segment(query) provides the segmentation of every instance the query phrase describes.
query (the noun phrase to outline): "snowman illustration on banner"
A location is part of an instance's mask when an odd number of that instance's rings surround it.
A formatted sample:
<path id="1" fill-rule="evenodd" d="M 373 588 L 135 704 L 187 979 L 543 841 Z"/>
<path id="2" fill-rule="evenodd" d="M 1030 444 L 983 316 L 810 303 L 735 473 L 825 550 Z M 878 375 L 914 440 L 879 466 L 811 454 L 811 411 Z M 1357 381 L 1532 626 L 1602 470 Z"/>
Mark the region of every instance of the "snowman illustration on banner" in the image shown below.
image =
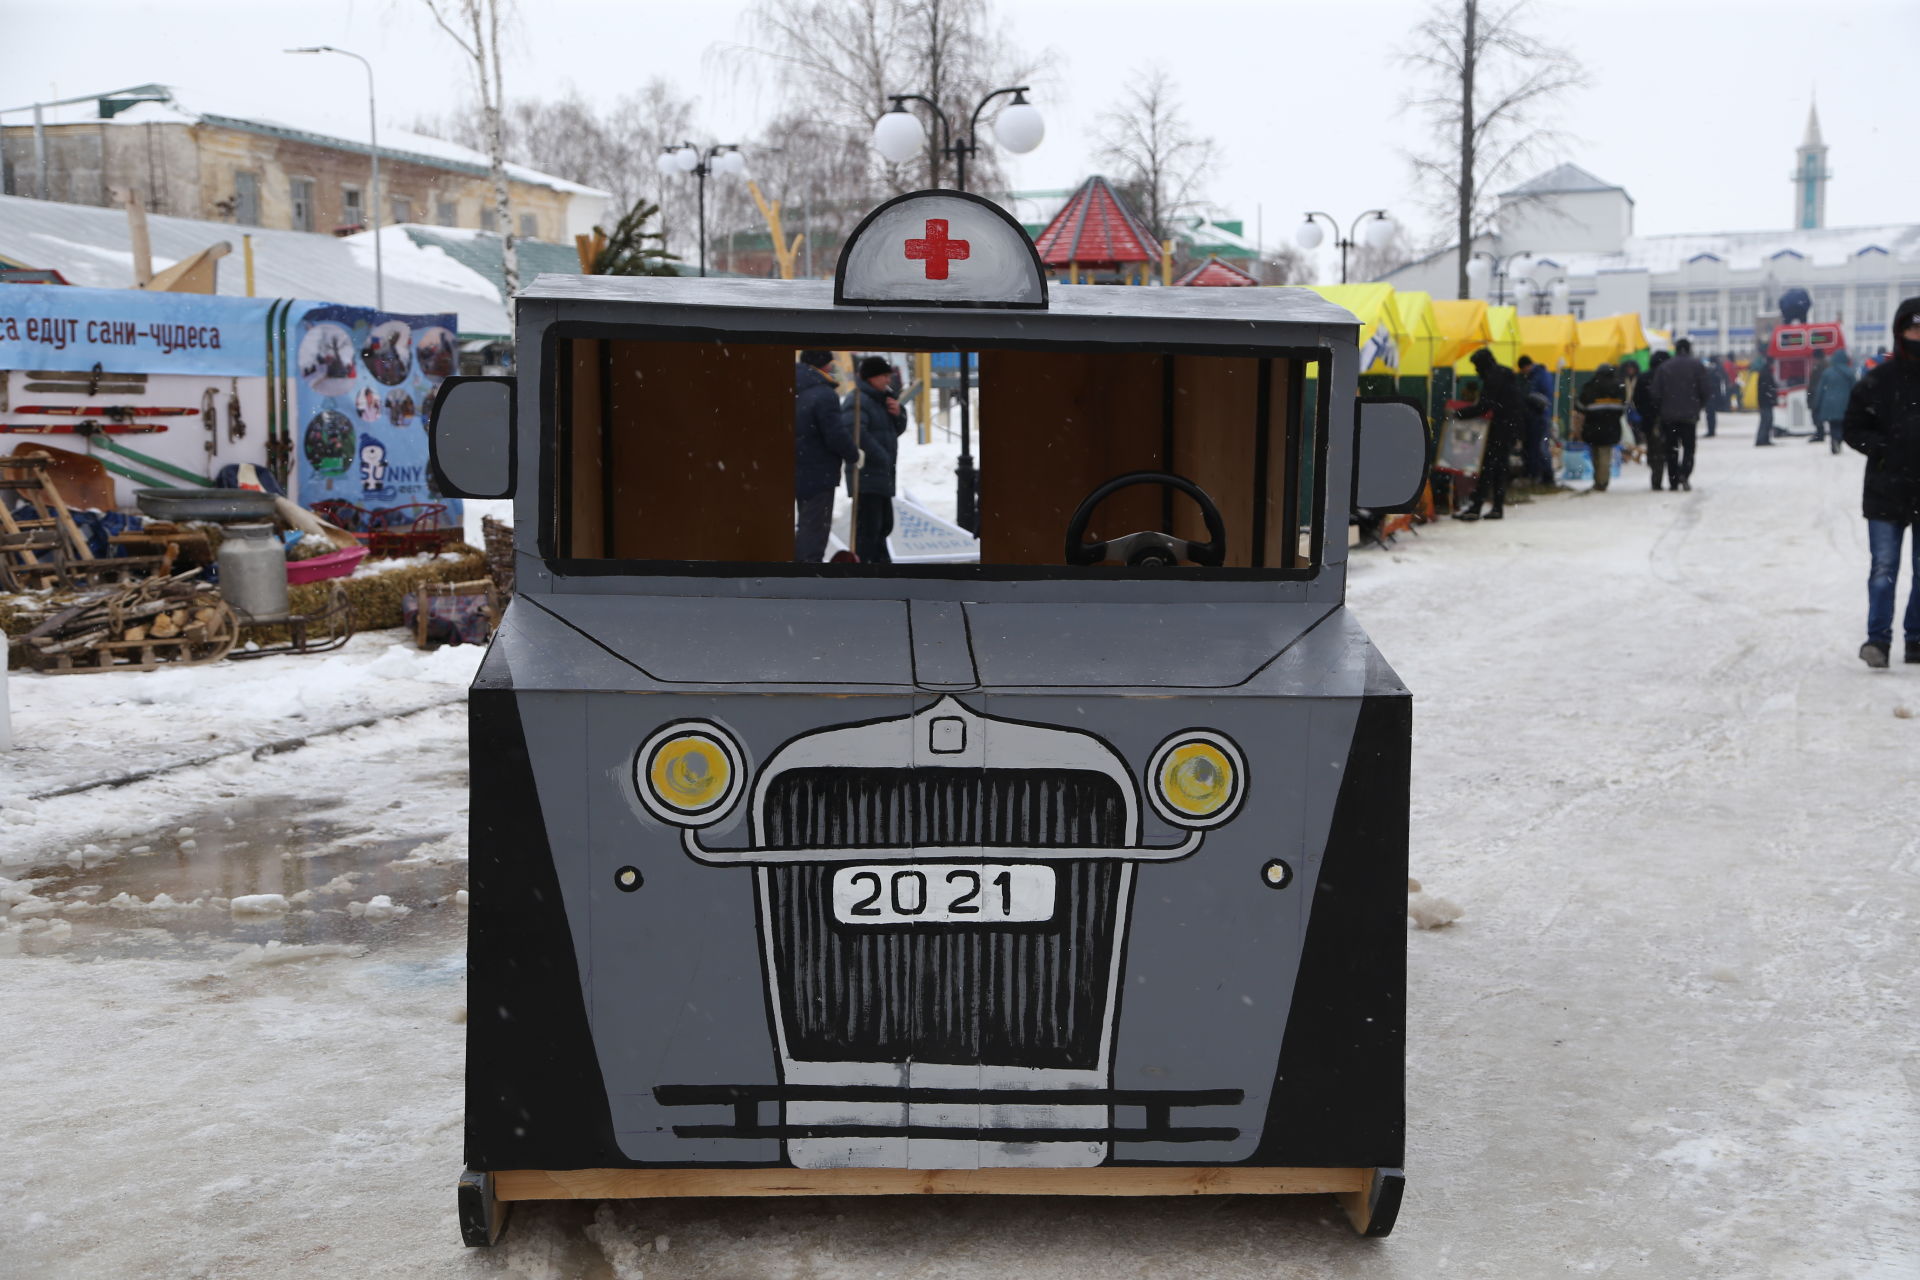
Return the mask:
<path id="1" fill-rule="evenodd" d="M 387 447 L 370 434 L 362 432 L 359 441 L 359 459 L 362 495 L 366 497 L 385 495 L 388 491 L 387 485 L 388 465 L 386 459 Z"/>

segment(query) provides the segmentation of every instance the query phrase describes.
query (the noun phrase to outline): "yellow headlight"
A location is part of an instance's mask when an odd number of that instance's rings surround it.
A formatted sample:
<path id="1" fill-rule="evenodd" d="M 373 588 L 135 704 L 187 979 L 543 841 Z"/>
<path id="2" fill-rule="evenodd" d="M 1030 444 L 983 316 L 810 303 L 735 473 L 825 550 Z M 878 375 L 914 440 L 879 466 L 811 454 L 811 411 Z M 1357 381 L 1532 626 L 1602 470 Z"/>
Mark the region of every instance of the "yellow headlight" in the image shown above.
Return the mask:
<path id="1" fill-rule="evenodd" d="M 642 748 L 636 770 L 642 800 L 660 817 L 676 824 L 699 826 L 721 818 L 738 794 L 741 779 L 739 753 L 718 727 L 685 723 L 661 730 Z"/>
<path id="2" fill-rule="evenodd" d="M 1239 755 L 1230 742 L 1216 734 L 1202 734 L 1196 731 L 1171 738 L 1156 753 L 1152 768 L 1153 798 L 1163 817 L 1181 826 L 1208 826 L 1228 819 L 1238 806 L 1244 783 Z"/>

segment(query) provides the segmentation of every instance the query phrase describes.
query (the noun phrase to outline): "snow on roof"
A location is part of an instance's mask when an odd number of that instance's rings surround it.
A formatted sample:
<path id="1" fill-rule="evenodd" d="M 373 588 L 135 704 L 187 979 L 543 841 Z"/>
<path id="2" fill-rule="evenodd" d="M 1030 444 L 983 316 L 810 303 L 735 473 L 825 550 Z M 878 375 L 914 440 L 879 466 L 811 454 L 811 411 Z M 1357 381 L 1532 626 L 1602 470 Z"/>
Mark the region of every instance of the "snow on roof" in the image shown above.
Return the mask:
<path id="1" fill-rule="evenodd" d="M 1797 257 L 1811 266 L 1828 267 L 1844 264 L 1865 251 L 1878 251 L 1903 262 L 1920 262 L 1920 223 L 1862 227 L 1684 234 L 1628 237 L 1621 252 L 1612 254 L 1540 252 L 1538 256 L 1549 257 L 1570 274 L 1583 275 L 1639 270 L 1657 274 L 1675 271 L 1695 260 L 1716 259 L 1732 270 L 1761 270 L 1783 254 Z"/>
<path id="2" fill-rule="evenodd" d="M 1504 196 L 1558 194 L 1588 192 L 1625 191 L 1621 187 L 1604 181 L 1575 164 L 1564 163 L 1500 194 Z"/>
<path id="3" fill-rule="evenodd" d="M 234 250 L 218 267 L 218 293 L 243 297 L 246 287 L 240 239 L 246 233 L 254 239 L 256 294 L 371 306 L 375 298 L 373 234 L 369 232 L 342 239 L 313 233 L 240 227 L 227 223 L 151 215 L 147 218 L 155 271 L 225 240 Z M 25 265 L 57 269 L 75 286 L 127 289 L 132 283 L 129 227 L 125 211 L 0 195 L 0 258 Z M 511 333 L 511 320 L 499 292 L 487 279 L 434 245 L 416 243 L 403 225 L 380 231 L 386 308 L 402 314 L 456 313 L 460 334 L 489 335 Z"/>
<path id="4" fill-rule="evenodd" d="M 334 123 L 320 119 L 289 122 L 251 113 L 241 114 L 198 112 L 176 100 L 171 102 L 141 102 L 129 107 L 103 124 L 175 123 L 192 125 L 201 123 L 305 139 L 339 147 L 365 151 L 367 144 L 363 137 L 343 135 Z M 382 157 L 473 173 L 490 173 L 490 159 L 483 153 L 448 140 L 382 125 L 379 150 Z M 510 162 L 504 167 L 514 180 L 572 194 L 609 197 L 610 193 Z"/>

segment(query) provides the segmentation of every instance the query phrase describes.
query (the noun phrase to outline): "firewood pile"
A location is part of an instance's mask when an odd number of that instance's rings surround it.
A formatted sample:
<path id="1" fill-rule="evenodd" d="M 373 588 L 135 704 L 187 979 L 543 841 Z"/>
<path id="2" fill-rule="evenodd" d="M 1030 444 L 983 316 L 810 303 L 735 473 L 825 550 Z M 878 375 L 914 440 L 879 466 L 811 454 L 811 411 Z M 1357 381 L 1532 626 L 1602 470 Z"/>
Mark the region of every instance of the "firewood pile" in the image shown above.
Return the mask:
<path id="1" fill-rule="evenodd" d="M 47 618 L 17 639 L 28 666 L 49 673 L 81 673 L 121 669 L 152 670 L 161 665 L 199 665 L 222 659 L 238 639 L 238 619 L 213 586 L 198 581 L 199 569 L 168 576 L 92 589 L 60 602 Z"/>

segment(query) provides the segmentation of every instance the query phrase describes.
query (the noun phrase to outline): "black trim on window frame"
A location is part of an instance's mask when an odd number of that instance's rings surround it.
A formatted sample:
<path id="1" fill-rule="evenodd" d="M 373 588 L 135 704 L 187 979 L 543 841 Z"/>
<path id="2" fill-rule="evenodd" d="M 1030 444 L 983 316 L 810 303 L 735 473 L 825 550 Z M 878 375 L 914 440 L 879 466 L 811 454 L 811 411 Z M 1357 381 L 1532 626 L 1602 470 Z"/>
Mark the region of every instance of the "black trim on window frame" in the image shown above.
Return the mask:
<path id="1" fill-rule="evenodd" d="M 1254 568 L 1207 568 L 1200 577 L 1178 570 L 1108 566 L 1092 572 L 1082 567 L 962 564 L 889 565 L 593 558 L 568 558 L 557 555 L 560 480 L 558 422 L 550 415 L 559 391 L 559 354 L 566 340 L 693 342 L 836 350 L 877 349 L 886 336 L 844 334 L 825 327 L 809 330 L 758 330 L 733 339 L 703 326 L 557 321 L 542 329 L 538 379 L 540 415 L 538 549 L 541 560 L 556 578 L 749 578 L 1025 581 L 1262 582 L 1312 581 L 1325 566 L 1331 395 L 1316 395 L 1312 443 L 1314 486 L 1309 564 Z M 1257 360 L 1287 359 L 1297 366 L 1290 381 L 1287 452 L 1294 462 L 1281 507 L 1291 533 L 1286 560 L 1297 561 L 1297 498 L 1301 444 L 1295 427 L 1301 427 L 1302 387 L 1310 365 L 1323 387 L 1332 381 L 1334 352 L 1328 347 L 1276 346 L 1204 341 L 1165 343 L 1075 341 L 1071 339 L 1017 338 L 984 343 L 936 340 L 932 335 L 914 334 L 901 350 L 974 354 L 988 350 L 1059 350 L 1253 358 Z"/>

